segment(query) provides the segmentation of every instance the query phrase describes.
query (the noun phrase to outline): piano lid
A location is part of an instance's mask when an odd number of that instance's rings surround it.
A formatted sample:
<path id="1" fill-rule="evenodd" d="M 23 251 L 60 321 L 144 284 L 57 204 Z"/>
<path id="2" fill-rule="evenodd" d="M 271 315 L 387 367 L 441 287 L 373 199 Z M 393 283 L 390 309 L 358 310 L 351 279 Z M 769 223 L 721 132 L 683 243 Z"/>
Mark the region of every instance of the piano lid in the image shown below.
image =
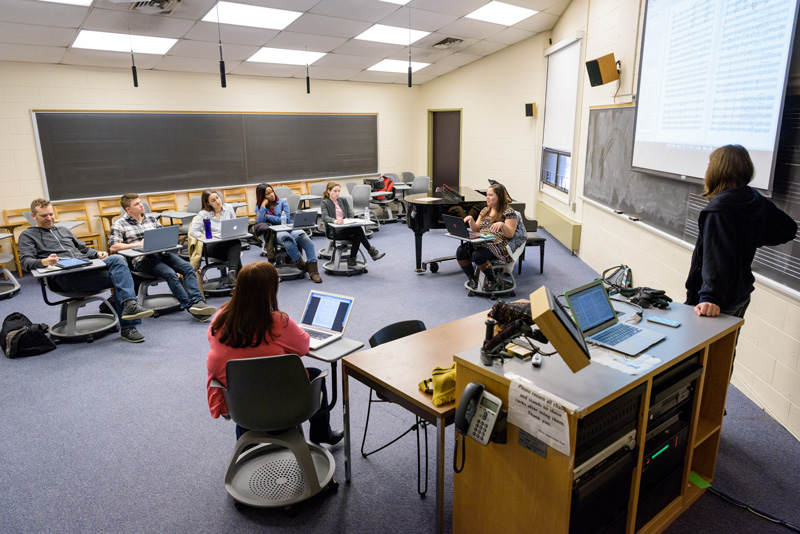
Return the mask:
<path id="1" fill-rule="evenodd" d="M 448 188 L 452 191 L 436 191 L 431 195 L 427 193 L 421 193 L 413 195 L 408 195 L 403 199 L 407 202 L 418 204 L 453 204 L 486 202 L 485 196 L 466 186 L 461 186 L 457 188 Z"/>

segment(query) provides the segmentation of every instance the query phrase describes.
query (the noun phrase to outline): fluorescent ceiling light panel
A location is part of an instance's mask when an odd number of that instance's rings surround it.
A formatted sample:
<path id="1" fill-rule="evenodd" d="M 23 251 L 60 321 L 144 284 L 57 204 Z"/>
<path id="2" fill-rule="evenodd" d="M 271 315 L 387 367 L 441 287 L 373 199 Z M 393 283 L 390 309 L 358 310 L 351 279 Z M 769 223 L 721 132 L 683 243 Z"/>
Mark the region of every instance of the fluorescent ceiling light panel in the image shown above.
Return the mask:
<path id="1" fill-rule="evenodd" d="M 511 26 L 538 13 L 537 11 L 496 1 L 493 1 L 465 16 L 468 18 L 507 26 Z"/>
<path id="2" fill-rule="evenodd" d="M 176 43 L 177 39 L 155 37 L 81 30 L 79 34 L 72 45 L 73 48 L 125 52 L 130 52 L 163 55 Z"/>
<path id="3" fill-rule="evenodd" d="M 430 32 L 427 32 L 398 27 L 375 24 L 360 35 L 356 36 L 355 39 L 385 43 L 408 46 L 430 34 Z"/>
<path id="4" fill-rule="evenodd" d="M 218 6 L 220 23 L 269 29 L 282 30 L 300 17 L 303 13 L 221 1 L 212 8 L 201 21 L 217 23 L 217 8 Z"/>
<path id="5" fill-rule="evenodd" d="M 271 48 L 263 47 L 246 61 L 293 65 L 310 65 L 327 54 L 326 53 L 314 52 L 308 52 L 296 50 Z"/>
<path id="6" fill-rule="evenodd" d="M 53 3 L 67 4 L 87 7 L 92 4 L 93 0 L 39 0 L 42 1 Z"/>
<path id="7" fill-rule="evenodd" d="M 403 5 L 407 4 L 410 0 L 380 0 L 387 3 L 390 3 L 399 5 Z"/>
<path id="8" fill-rule="evenodd" d="M 409 63 L 405 61 L 385 59 L 366 70 L 399 73 L 407 73 Z M 411 61 L 412 72 L 414 72 L 430 65 L 429 63 L 415 62 Z"/>

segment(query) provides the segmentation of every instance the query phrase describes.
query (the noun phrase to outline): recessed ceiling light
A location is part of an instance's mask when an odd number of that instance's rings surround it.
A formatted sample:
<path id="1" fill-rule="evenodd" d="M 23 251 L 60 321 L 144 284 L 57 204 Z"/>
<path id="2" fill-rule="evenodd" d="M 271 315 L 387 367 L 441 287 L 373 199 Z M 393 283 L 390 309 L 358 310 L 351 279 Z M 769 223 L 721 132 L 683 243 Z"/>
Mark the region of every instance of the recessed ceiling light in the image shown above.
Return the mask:
<path id="1" fill-rule="evenodd" d="M 355 39 L 408 46 L 431 33 L 427 32 L 398 27 L 375 24 L 360 35 L 356 36 Z"/>
<path id="2" fill-rule="evenodd" d="M 381 0 L 381 1 L 394 4 L 403 5 L 407 4 L 410 0 Z"/>
<path id="3" fill-rule="evenodd" d="M 531 16 L 535 15 L 538 11 L 528 9 L 496 1 L 492 1 L 466 16 L 468 18 L 507 26 L 511 26 Z"/>
<path id="4" fill-rule="evenodd" d="M 113 51 L 120 52 L 131 52 L 164 55 L 178 40 L 174 39 L 136 35 L 122 34 L 81 30 L 79 34 L 72 45 L 73 48 Z"/>
<path id="5" fill-rule="evenodd" d="M 309 52 L 298 50 L 280 49 L 263 47 L 246 61 L 293 65 L 310 65 L 327 54 L 326 53 L 314 52 Z"/>
<path id="6" fill-rule="evenodd" d="M 369 68 L 366 70 L 399 73 L 407 73 L 409 62 L 405 61 L 385 59 Z M 429 63 L 411 62 L 412 72 L 414 72 L 430 65 Z"/>
<path id="7" fill-rule="evenodd" d="M 87 7 L 92 4 L 93 0 L 39 0 L 42 1 L 53 3 L 67 4 Z"/>
<path id="8" fill-rule="evenodd" d="M 303 14 L 298 12 L 261 7 L 221 1 L 202 18 L 202 21 L 217 23 L 217 8 L 219 12 L 220 23 L 227 24 L 255 27 L 259 28 L 283 30 Z"/>

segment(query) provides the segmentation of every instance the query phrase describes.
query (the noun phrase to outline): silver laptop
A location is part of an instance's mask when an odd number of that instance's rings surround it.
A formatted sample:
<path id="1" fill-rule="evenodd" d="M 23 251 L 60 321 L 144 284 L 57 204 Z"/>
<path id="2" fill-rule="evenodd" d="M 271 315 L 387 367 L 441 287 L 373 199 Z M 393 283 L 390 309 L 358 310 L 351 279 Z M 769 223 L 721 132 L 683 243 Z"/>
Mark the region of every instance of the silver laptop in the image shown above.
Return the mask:
<path id="1" fill-rule="evenodd" d="M 635 356 L 654 344 L 665 339 L 665 335 L 637 326 L 620 323 L 601 280 L 597 280 L 588 284 L 566 292 L 565 296 L 574 317 L 579 327 L 588 341 L 631 356 Z"/>
<path id="2" fill-rule="evenodd" d="M 307 300 L 299 326 L 310 335 L 310 349 L 318 349 L 342 337 L 351 312 L 354 299 L 350 297 L 312 290 Z"/>
<path id="3" fill-rule="evenodd" d="M 224 239 L 247 237 L 248 224 L 249 220 L 247 217 L 240 217 L 240 218 L 221 220 L 221 238 Z"/>
<path id="4" fill-rule="evenodd" d="M 180 226 L 176 225 L 144 230 L 143 237 L 143 245 L 140 247 L 133 247 L 132 250 L 139 252 L 149 253 L 169 250 L 175 248 L 178 244 Z"/>
<path id="5" fill-rule="evenodd" d="M 297 211 L 293 216 L 293 227 L 299 229 L 302 227 L 311 227 L 316 226 L 316 222 L 319 212 L 315 211 Z"/>

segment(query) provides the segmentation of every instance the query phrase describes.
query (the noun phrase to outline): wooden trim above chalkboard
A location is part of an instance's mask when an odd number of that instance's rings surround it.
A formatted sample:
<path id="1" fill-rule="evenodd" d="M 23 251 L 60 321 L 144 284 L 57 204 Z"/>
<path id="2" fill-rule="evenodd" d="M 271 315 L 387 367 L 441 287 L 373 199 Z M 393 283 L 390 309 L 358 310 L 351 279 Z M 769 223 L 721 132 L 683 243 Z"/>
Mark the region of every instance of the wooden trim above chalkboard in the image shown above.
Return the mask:
<path id="1" fill-rule="evenodd" d="M 55 201 L 106 197 L 119 195 L 129 191 L 154 192 L 201 189 L 205 187 L 231 187 L 266 182 L 335 179 L 378 174 L 378 115 L 374 113 L 294 113 L 260 112 L 247 113 L 209 112 L 31 110 L 45 189 L 48 198 Z"/>

